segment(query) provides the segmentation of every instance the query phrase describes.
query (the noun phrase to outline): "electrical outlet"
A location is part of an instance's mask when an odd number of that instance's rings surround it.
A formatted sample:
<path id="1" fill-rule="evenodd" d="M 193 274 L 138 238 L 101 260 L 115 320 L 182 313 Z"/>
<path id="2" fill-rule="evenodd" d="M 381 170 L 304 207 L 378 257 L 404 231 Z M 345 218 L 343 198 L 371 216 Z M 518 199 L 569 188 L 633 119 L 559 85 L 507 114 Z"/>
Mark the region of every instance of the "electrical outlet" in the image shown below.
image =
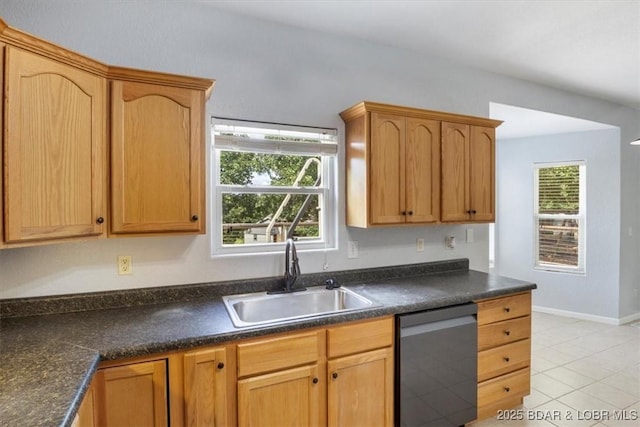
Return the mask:
<path id="1" fill-rule="evenodd" d="M 121 275 L 131 275 L 132 273 L 132 257 L 129 255 L 120 255 L 122 256 L 118 256 L 118 274 Z"/>
<path id="2" fill-rule="evenodd" d="M 347 254 L 348 258 L 358 258 L 358 242 L 356 241 L 348 241 L 347 250 Z"/>
<path id="3" fill-rule="evenodd" d="M 448 249 L 454 249 L 456 245 L 456 240 L 454 236 L 446 236 L 445 239 L 445 248 Z"/>
<path id="4" fill-rule="evenodd" d="M 422 238 L 417 238 L 416 241 L 416 251 L 419 252 L 423 252 L 424 250 L 424 239 Z"/>

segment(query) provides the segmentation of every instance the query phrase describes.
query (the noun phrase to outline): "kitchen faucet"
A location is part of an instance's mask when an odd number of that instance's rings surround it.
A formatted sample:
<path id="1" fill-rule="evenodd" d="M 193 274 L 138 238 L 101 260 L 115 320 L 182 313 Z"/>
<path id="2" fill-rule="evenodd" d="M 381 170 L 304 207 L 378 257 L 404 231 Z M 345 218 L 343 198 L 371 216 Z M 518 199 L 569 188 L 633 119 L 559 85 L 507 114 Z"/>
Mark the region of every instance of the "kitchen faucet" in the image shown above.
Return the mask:
<path id="1" fill-rule="evenodd" d="M 299 259 L 298 261 L 297 253 L 294 241 L 291 237 L 286 240 L 285 253 L 285 269 L 284 276 L 285 288 L 283 292 L 294 292 L 293 286 L 297 279 L 300 274 Z M 296 291 L 300 290 L 306 290 L 303 288 L 299 289 L 294 290 Z"/>

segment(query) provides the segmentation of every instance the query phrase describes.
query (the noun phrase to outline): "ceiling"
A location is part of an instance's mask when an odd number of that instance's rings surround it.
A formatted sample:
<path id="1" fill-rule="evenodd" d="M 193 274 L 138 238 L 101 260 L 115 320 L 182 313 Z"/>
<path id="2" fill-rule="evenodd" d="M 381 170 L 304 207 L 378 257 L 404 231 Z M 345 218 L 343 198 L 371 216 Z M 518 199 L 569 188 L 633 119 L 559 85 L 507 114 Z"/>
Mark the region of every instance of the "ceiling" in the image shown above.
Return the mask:
<path id="1" fill-rule="evenodd" d="M 558 0 L 552 1 L 490 0 L 260 0 L 228 1 L 209 1 L 211 6 L 282 24 L 360 39 L 446 58 L 457 63 L 606 100 L 640 109 L 640 0 Z"/>

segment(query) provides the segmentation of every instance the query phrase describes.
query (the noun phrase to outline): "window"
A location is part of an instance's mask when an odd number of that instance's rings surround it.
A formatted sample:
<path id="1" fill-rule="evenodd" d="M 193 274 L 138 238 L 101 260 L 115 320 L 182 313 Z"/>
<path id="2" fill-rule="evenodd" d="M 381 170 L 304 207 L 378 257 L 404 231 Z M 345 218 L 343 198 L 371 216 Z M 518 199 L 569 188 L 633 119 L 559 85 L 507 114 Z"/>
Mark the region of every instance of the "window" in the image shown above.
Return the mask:
<path id="1" fill-rule="evenodd" d="M 289 237 L 295 239 L 299 249 L 323 249 L 335 247 L 337 222 L 335 181 L 337 148 L 337 129 L 316 128 L 212 118 L 213 144 L 213 164 L 215 180 L 215 194 L 213 214 L 213 249 L 216 254 L 228 253 L 266 252 L 280 250 L 284 241 Z"/>
<path id="2" fill-rule="evenodd" d="M 564 272 L 585 273 L 585 219 L 586 210 L 585 167 L 584 161 L 552 164 L 538 164 L 534 166 L 534 182 L 535 260 L 535 267 L 540 269 Z"/>

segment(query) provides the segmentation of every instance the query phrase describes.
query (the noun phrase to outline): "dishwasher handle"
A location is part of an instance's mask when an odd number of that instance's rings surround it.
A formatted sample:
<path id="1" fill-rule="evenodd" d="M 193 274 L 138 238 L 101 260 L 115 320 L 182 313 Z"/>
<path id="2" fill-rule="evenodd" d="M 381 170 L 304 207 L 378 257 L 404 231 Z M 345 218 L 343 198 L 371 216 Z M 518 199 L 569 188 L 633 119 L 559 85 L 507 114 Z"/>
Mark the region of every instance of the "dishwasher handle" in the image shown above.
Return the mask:
<path id="1" fill-rule="evenodd" d="M 467 325 L 476 325 L 476 317 L 472 315 L 467 316 L 454 318 L 411 326 L 400 328 L 400 338 L 407 337 L 441 330 L 456 327 Z"/>

